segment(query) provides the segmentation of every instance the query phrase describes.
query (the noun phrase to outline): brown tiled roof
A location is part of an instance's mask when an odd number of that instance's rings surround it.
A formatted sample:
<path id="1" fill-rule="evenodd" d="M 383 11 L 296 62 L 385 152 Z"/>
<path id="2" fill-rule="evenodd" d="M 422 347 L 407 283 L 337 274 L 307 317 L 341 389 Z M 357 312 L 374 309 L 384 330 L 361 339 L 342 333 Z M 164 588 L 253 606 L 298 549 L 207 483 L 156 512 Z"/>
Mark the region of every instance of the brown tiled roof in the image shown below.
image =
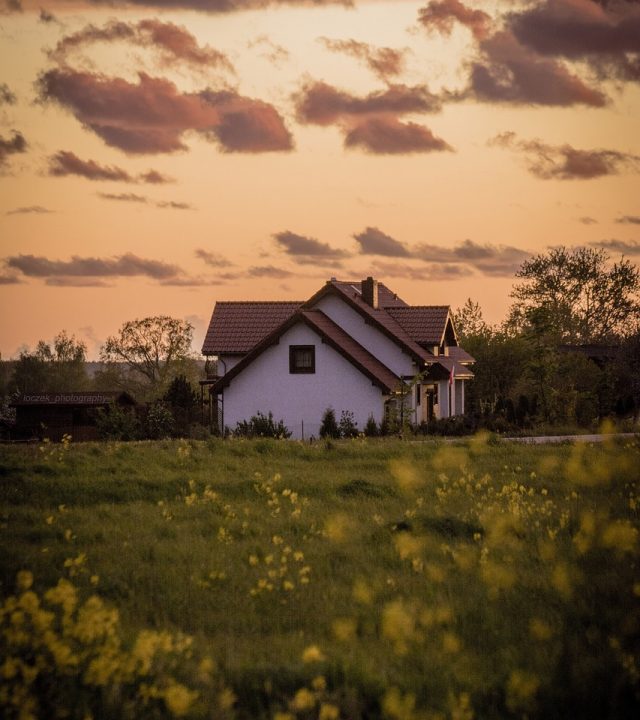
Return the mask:
<path id="1" fill-rule="evenodd" d="M 462 364 L 456 359 L 452 357 L 438 356 L 436 365 L 439 365 L 446 369 L 447 374 L 450 373 L 452 365 L 454 368 L 454 376 L 462 378 L 472 378 L 474 375 L 470 368 Z"/>
<path id="2" fill-rule="evenodd" d="M 458 346 L 450 346 L 448 349 L 449 356 L 455 360 L 460 363 L 475 363 L 475 358 L 469 354 L 466 350 Z"/>
<path id="3" fill-rule="evenodd" d="M 449 314 L 449 306 L 409 306 L 405 307 L 390 307 L 385 310 L 417 343 L 428 345 L 439 345 L 442 341 L 445 331 Z"/>
<path id="4" fill-rule="evenodd" d="M 218 393 L 290 328 L 299 322 L 303 322 L 317 333 L 325 342 L 336 350 L 361 372 L 368 377 L 385 392 L 390 392 L 396 389 L 400 381 L 398 377 L 321 311 L 317 310 L 306 310 L 297 312 L 266 337 L 212 387 L 211 392 Z"/>
<path id="5" fill-rule="evenodd" d="M 203 355 L 234 354 L 244 354 L 248 352 L 275 329 L 292 316 L 303 303 L 299 301 L 268 301 L 264 302 L 252 301 L 224 301 L 216 303 L 202 349 Z"/>
<path id="6" fill-rule="evenodd" d="M 325 314 L 318 310 L 306 310 L 301 313 L 306 323 L 322 335 L 326 343 L 330 345 L 379 386 L 387 391 L 393 391 L 400 384 L 400 379 L 390 370 Z"/>
<path id="7" fill-rule="evenodd" d="M 398 307 L 408 307 L 408 304 L 395 293 L 382 283 L 378 283 L 378 299 L 379 307 L 383 308 Z M 331 283 L 347 292 L 356 290 L 361 295 L 361 281 L 342 281 L 332 280 Z"/>

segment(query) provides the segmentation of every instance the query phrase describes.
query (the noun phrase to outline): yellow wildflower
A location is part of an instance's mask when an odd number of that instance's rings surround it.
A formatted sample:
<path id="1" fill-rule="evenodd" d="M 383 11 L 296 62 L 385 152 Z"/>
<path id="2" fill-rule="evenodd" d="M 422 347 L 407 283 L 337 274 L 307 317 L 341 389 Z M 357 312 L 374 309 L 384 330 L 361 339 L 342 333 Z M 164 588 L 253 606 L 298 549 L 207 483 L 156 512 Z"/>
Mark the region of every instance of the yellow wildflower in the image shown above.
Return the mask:
<path id="1" fill-rule="evenodd" d="M 313 693 L 306 688 L 302 688 L 298 690 L 290 704 L 292 709 L 298 711 L 303 711 L 308 710 L 314 707 L 316 703 L 316 699 Z"/>
<path id="2" fill-rule="evenodd" d="M 164 692 L 164 699 L 167 706 L 174 716 L 179 717 L 183 717 L 188 713 L 191 706 L 198 696 L 198 692 L 191 691 L 183 685 L 178 683 L 172 683 Z"/>
<path id="3" fill-rule="evenodd" d="M 302 654 L 302 661 L 306 664 L 314 662 L 321 662 L 325 660 L 325 657 L 322 652 L 317 645 L 312 645 L 305 648 Z"/>
<path id="4" fill-rule="evenodd" d="M 339 720 L 339 709 L 335 705 L 327 703 L 322 703 L 319 711 L 318 720 Z"/>

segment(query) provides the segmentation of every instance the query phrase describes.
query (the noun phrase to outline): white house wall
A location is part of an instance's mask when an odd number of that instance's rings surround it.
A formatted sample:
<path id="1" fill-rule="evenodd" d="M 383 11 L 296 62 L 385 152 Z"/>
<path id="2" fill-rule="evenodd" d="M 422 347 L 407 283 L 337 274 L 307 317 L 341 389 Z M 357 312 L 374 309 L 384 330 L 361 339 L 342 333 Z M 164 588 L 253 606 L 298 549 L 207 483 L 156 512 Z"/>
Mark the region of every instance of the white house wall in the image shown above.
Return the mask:
<path id="1" fill-rule="evenodd" d="M 366 323 L 364 318 L 356 311 L 335 295 L 326 295 L 314 307 L 322 311 L 387 367 L 399 376 L 412 376 L 416 374 L 416 367 L 411 357 L 400 349 L 397 344 L 390 339 L 371 324 Z"/>
<path id="2" fill-rule="evenodd" d="M 218 374 L 221 376 L 227 373 L 242 359 L 243 355 L 220 355 L 218 359 Z"/>
<path id="3" fill-rule="evenodd" d="M 327 407 L 332 406 L 339 422 L 342 410 L 352 411 L 359 429 L 363 430 L 370 413 L 379 424 L 383 416 L 383 396 L 381 390 L 336 351 L 322 342 L 320 337 L 303 323 L 299 323 L 282 335 L 278 344 L 270 347 L 236 377 L 224 390 L 223 404 L 224 424 L 232 430 L 239 421 L 248 420 L 259 412 L 266 414 L 271 411 L 276 422 L 282 419 L 295 438 L 301 438 L 304 422 L 304 437 L 318 437 L 322 416 Z M 290 374 L 289 369 L 289 345 L 315 345 L 315 374 Z"/>

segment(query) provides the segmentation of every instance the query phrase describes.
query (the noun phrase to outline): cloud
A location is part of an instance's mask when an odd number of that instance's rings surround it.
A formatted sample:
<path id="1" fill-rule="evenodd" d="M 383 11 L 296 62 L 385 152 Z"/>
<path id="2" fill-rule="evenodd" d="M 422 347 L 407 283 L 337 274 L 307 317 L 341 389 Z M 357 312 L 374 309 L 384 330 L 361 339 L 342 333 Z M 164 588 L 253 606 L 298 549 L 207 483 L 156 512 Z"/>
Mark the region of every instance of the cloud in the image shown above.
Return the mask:
<path id="1" fill-rule="evenodd" d="M 599 223 L 598 222 L 598 220 L 592 217 L 588 216 L 583 216 L 578 219 L 579 222 L 585 225 L 590 225 Z"/>
<path id="2" fill-rule="evenodd" d="M 11 155 L 18 154 L 26 152 L 28 145 L 23 135 L 19 132 L 13 130 L 13 138 L 7 139 L 0 135 L 0 170 L 8 164 Z"/>
<path id="3" fill-rule="evenodd" d="M 272 266 L 255 266 L 249 268 L 247 272 L 248 277 L 261 278 L 283 279 L 294 275 L 290 271 Z"/>
<path id="4" fill-rule="evenodd" d="M 44 8 L 40 8 L 39 17 L 39 22 L 46 24 L 54 23 L 58 22 L 57 17 L 52 13 Z"/>
<path id="5" fill-rule="evenodd" d="M 73 175 L 83 177 L 92 181 L 110 181 L 130 183 L 164 184 L 173 180 L 155 170 L 150 170 L 137 176 L 133 176 L 121 167 L 101 165 L 93 160 L 83 160 L 70 151 L 60 151 L 54 155 L 49 157 L 48 175 L 62 177 Z"/>
<path id="6" fill-rule="evenodd" d="M 115 201 L 139 203 L 145 204 L 149 202 L 147 197 L 132 193 L 102 193 L 98 193 L 99 197 L 106 200 Z"/>
<path id="7" fill-rule="evenodd" d="M 20 207 L 10 210 L 5 213 L 6 215 L 27 214 L 49 214 L 55 212 L 40 205 L 35 205 L 33 206 L 26 206 Z"/>
<path id="8" fill-rule="evenodd" d="M 217 140 L 223 151 L 256 153 L 270 151 L 289 151 L 292 147 L 292 138 L 282 118 L 272 106 L 264 102 L 243 97 L 232 91 L 206 91 L 198 93 L 183 93 L 169 80 L 140 73 L 136 84 L 120 78 L 111 78 L 100 74 L 73 70 L 67 67 L 49 70 L 41 75 L 38 82 L 40 99 L 55 102 L 70 111 L 82 125 L 94 132 L 108 144 L 130 154 L 169 153 L 186 149 L 182 136 L 192 129 L 205 137 Z"/>
<path id="9" fill-rule="evenodd" d="M 164 209 L 189 210 L 194 210 L 193 206 L 188 203 L 179 201 L 159 201 L 155 203 L 156 207 Z"/>
<path id="10" fill-rule="evenodd" d="M 297 115 L 300 122 L 325 126 L 341 121 L 371 115 L 385 114 L 398 115 L 413 113 L 438 112 L 441 108 L 440 98 L 430 93 L 425 86 L 409 86 L 400 84 L 390 85 L 384 90 L 373 92 L 363 97 L 359 97 L 338 89 L 325 82 L 308 82 L 294 97 Z"/>
<path id="11" fill-rule="evenodd" d="M 17 275 L 13 274 L 1 273 L 0 271 L 0 285 L 7 285 L 20 284 L 24 281 Z"/>
<path id="12" fill-rule="evenodd" d="M 148 172 L 142 173 L 138 176 L 138 181 L 149 184 L 164 184 L 171 183 L 175 182 L 173 178 L 162 174 L 155 170 L 149 170 Z"/>
<path id="13" fill-rule="evenodd" d="M 590 243 L 593 246 L 614 252 L 618 252 L 627 255 L 640 255 L 640 241 L 636 240 L 632 240 L 626 241 L 614 239 L 610 239 L 608 240 L 603 240 Z"/>
<path id="14" fill-rule="evenodd" d="M 546 180 L 553 179 L 567 180 L 578 179 L 590 179 L 618 174 L 625 169 L 634 172 L 640 171 L 640 156 L 612 150 L 582 150 L 574 148 L 570 145 L 555 146 L 544 143 L 540 140 L 521 140 L 512 132 L 503 132 L 489 141 L 489 145 L 507 148 L 524 155 L 529 172 L 538 178 Z"/>
<path id="15" fill-rule="evenodd" d="M 378 262 L 373 263 L 371 267 L 371 271 L 378 275 L 392 277 L 400 277 L 413 280 L 421 280 L 440 281 L 453 280 L 469 276 L 472 274 L 471 270 L 463 265 L 459 265 L 436 263 L 427 267 L 419 267 L 393 262 Z"/>
<path id="16" fill-rule="evenodd" d="M 410 257 L 411 254 L 405 245 L 396 240 L 375 227 L 368 227 L 363 231 L 353 236 L 359 245 L 361 254 L 371 254 L 392 257 Z"/>
<path id="17" fill-rule="evenodd" d="M 0 105 L 6 104 L 7 105 L 12 105 L 17 102 L 17 98 L 6 83 L 0 83 Z"/>
<path id="18" fill-rule="evenodd" d="M 181 271 L 178 266 L 155 260 L 142 258 L 130 253 L 112 258 L 102 258 L 73 256 L 70 261 L 52 260 L 45 257 L 25 254 L 5 258 L 5 263 L 8 267 L 19 271 L 28 277 L 47 278 L 84 278 L 145 276 L 157 280 L 166 279 L 180 275 Z"/>
<path id="19" fill-rule="evenodd" d="M 305 258 L 312 259 L 316 262 L 322 259 L 336 259 L 348 257 L 349 253 L 347 251 L 331 247 L 329 244 L 321 242 L 314 238 L 299 235 L 288 230 L 273 234 L 273 237 L 280 249 L 284 250 L 287 255 L 296 257 L 298 261 Z"/>
<path id="20" fill-rule="evenodd" d="M 428 244 L 418 244 L 412 251 L 412 256 L 427 262 L 454 263 L 464 263 L 486 275 L 495 276 L 511 276 L 531 254 L 526 251 L 511 246 L 484 244 L 477 243 L 467 238 L 461 243 L 451 248 Z"/>
<path id="21" fill-rule="evenodd" d="M 435 30 L 446 35 L 450 35 L 456 22 L 461 24 L 468 28 L 476 39 L 481 40 L 488 34 L 492 18 L 486 13 L 480 10 L 469 8 L 458 0 L 432 0 L 427 6 L 419 11 L 419 21 L 426 29 Z"/>
<path id="22" fill-rule="evenodd" d="M 252 9 L 262 9 L 272 5 L 294 6 L 323 5 L 341 5 L 347 7 L 353 7 L 355 0 L 121 0 L 122 4 L 133 6 L 139 6 L 161 10 L 173 9 L 178 10 L 193 10 L 210 13 L 227 13 Z M 91 0 L 92 5 L 113 7 L 114 0 Z"/>
<path id="23" fill-rule="evenodd" d="M 590 87 L 576 75 L 570 73 L 564 65 L 553 59 L 542 57 L 533 50 L 521 44 L 510 31 L 500 31 L 478 42 L 481 60 L 471 63 L 469 94 L 482 101 L 551 106 L 569 106 L 580 104 L 602 108 L 607 102 L 606 96 L 597 89 Z"/>
<path id="24" fill-rule="evenodd" d="M 233 67 L 226 55 L 208 45 L 201 47 L 194 36 L 184 27 L 154 19 L 146 19 L 134 24 L 121 21 L 112 21 L 100 27 L 90 24 L 78 31 L 62 38 L 50 54 L 50 58 L 63 65 L 70 53 L 93 43 L 125 41 L 140 47 L 150 48 L 159 52 L 163 65 L 183 63 L 199 69 L 219 68 L 233 73 Z"/>
<path id="25" fill-rule="evenodd" d="M 616 219 L 615 223 L 624 224 L 635 224 L 640 225 L 640 216 L 625 215 Z"/>
<path id="26" fill-rule="evenodd" d="M 584 60 L 602 76 L 628 80 L 640 81 L 640 8 L 637 2 L 593 2 L 589 0 L 547 0 L 528 7 L 521 12 L 512 13 L 508 18 L 509 26 L 518 41 L 542 55 L 567 58 L 573 60 Z"/>
<path id="27" fill-rule="evenodd" d="M 23 8 L 22 3 L 18 0 L 5 0 L 5 8 L 6 8 L 5 12 L 10 14 L 13 13 L 19 13 L 23 12 Z"/>
<path id="28" fill-rule="evenodd" d="M 372 154 L 405 154 L 453 150 L 443 139 L 437 137 L 426 127 L 412 122 L 404 123 L 392 117 L 381 116 L 367 119 L 359 123 L 345 134 L 345 147 L 352 148 L 358 147 Z"/>
<path id="29" fill-rule="evenodd" d="M 275 66 L 279 66 L 288 60 L 291 54 L 283 47 L 275 43 L 266 35 L 260 35 L 246 45 L 249 49 L 258 48 L 264 48 L 264 49 L 260 56 L 266 59 Z"/>
<path id="30" fill-rule="evenodd" d="M 377 228 L 368 227 L 364 232 L 354 236 L 360 247 L 361 253 L 367 255 L 379 255 L 417 260 L 424 263 L 448 266 L 447 272 L 452 275 L 463 272 L 467 275 L 471 268 L 485 275 L 492 276 L 511 276 L 531 254 L 526 251 L 512 246 L 480 244 L 468 239 L 451 248 L 425 243 L 410 247 L 387 235 Z"/>
<path id="31" fill-rule="evenodd" d="M 113 283 L 108 283 L 102 280 L 79 277 L 50 277 L 45 280 L 45 284 L 48 286 L 57 287 L 97 287 L 102 288 L 109 287 L 113 287 Z"/>
<path id="32" fill-rule="evenodd" d="M 228 259 L 218 254 L 210 252 L 201 248 L 195 249 L 195 255 L 202 260 L 208 265 L 215 268 L 230 267 L 234 265 Z"/>
<path id="33" fill-rule="evenodd" d="M 395 49 L 387 47 L 375 47 L 369 44 L 352 39 L 346 40 L 337 40 L 324 37 L 318 39 L 328 49 L 334 52 L 341 52 L 363 61 L 366 65 L 375 75 L 383 80 L 400 75 L 404 71 L 407 49 Z"/>

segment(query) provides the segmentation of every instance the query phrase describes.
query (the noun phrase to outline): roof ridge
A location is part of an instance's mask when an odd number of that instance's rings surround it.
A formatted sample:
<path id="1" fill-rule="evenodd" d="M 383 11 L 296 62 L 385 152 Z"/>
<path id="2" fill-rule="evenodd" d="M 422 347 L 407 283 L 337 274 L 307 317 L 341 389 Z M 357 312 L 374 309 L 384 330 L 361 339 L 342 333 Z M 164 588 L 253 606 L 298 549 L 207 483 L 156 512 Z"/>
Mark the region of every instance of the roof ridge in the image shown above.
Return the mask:
<path id="1" fill-rule="evenodd" d="M 300 305 L 304 304 L 304 300 L 235 300 L 217 300 L 215 304 L 254 304 L 293 304 Z"/>

